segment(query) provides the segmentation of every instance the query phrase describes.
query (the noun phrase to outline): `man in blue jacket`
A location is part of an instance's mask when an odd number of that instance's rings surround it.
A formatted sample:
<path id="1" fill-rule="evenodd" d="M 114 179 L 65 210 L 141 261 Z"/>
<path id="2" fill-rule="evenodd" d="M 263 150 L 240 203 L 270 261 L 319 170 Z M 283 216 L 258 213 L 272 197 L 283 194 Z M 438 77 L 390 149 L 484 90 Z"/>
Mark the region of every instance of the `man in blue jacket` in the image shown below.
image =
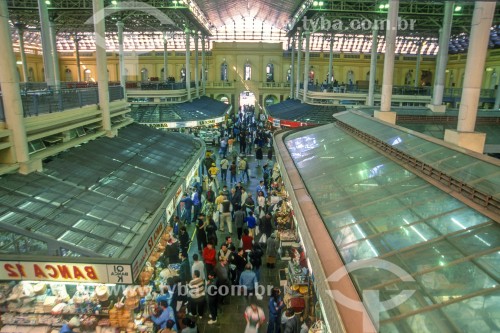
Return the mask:
<path id="1" fill-rule="evenodd" d="M 153 322 L 157 325 L 158 329 L 163 329 L 167 328 L 167 322 L 169 321 L 173 321 L 174 323 L 173 327 L 172 327 L 174 331 L 177 331 L 177 328 L 175 324 L 176 320 L 175 317 L 175 313 L 172 307 L 168 306 L 167 302 L 163 300 L 163 301 L 160 302 L 160 307 L 162 311 L 160 315 L 158 316 L 151 315 L 150 318 Z"/>
<path id="2" fill-rule="evenodd" d="M 184 210 L 181 217 L 184 222 L 188 225 L 190 224 L 192 220 L 191 213 L 192 208 L 194 203 L 187 193 L 184 193 L 183 197 L 180 202 L 183 202 L 184 204 Z"/>

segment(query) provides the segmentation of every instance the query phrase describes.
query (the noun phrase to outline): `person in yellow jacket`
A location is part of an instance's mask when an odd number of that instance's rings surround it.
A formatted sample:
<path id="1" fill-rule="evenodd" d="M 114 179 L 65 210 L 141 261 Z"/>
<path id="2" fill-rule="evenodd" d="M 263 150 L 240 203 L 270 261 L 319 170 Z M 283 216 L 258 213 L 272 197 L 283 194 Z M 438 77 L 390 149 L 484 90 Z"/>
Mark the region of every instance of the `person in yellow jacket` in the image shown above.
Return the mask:
<path id="1" fill-rule="evenodd" d="M 208 172 L 212 181 L 215 181 L 215 183 L 218 189 L 218 184 L 217 175 L 218 175 L 220 170 L 219 169 L 214 162 L 213 164 L 212 162 L 212 166 L 208 169 Z"/>

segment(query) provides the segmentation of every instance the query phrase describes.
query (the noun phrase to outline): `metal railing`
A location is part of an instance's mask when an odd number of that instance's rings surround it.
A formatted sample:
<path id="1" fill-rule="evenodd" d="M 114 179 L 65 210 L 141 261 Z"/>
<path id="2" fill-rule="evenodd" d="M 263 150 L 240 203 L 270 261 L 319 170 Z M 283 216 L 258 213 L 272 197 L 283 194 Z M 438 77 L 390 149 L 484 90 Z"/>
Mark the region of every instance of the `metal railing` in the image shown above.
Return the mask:
<path id="1" fill-rule="evenodd" d="M 141 90 L 177 90 L 186 89 L 186 83 L 184 82 L 143 82 L 139 84 Z M 195 88 L 195 82 L 191 82 L 191 88 Z"/>
<path id="2" fill-rule="evenodd" d="M 48 88 L 45 84 L 45 89 L 35 89 L 37 90 L 28 89 L 33 86 L 27 86 L 23 83 L 21 93 L 21 98 L 25 117 L 35 116 L 46 113 L 59 112 L 71 109 L 78 108 L 88 105 L 94 105 L 99 103 L 98 89 L 97 86 L 90 88 L 76 88 L 70 89 L 66 88 L 55 90 Z M 109 102 L 119 100 L 124 98 L 124 92 L 122 86 L 109 86 Z M 3 97 L 0 91 L 0 120 L 4 121 L 5 117 Z M 36 87 L 43 87 L 42 84 Z"/>

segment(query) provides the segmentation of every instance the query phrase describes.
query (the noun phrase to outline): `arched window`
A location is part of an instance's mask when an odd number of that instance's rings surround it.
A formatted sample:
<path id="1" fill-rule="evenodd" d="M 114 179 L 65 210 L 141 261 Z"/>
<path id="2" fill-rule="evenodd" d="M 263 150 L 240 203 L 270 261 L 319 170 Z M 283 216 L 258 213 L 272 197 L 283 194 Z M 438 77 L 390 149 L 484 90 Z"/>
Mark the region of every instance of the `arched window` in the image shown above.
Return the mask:
<path id="1" fill-rule="evenodd" d="M 34 81 L 34 71 L 32 67 L 30 67 L 28 71 L 28 81 L 30 82 Z"/>
<path id="2" fill-rule="evenodd" d="M 221 81 L 228 81 L 228 66 L 226 62 L 224 61 L 221 65 Z"/>
<path id="3" fill-rule="evenodd" d="M 413 80 L 412 74 L 412 70 L 408 70 L 405 77 L 405 85 L 411 85 L 411 84 Z"/>
<path id="4" fill-rule="evenodd" d="M 249 64 L 248 59 L 246 63 L 244 66 L 244 72 L 245 80 L 251 80 L 252 70 L 250 63 Z"/>
<path id="5" fill-rule="evenodd" d="M 455 87 L 455 77 L 454 70 L 450 70 L 449 79 L 449 87 Z"/>
<path id="6" fill-rule="evenodd" d="M 185 65 L 183 65 L 180 71 L 180 76 L 181 82 L 186 82 L 186 70 L 184 66 Z"/>
<path id="7" fill-rule="evenodd" d="M 274 82 L 274 65 L 272 63 L 268 63 L 266 67 L 266 82 Z"/>
<path id="8" fill-rule="evenodd" d="M 490 85 L 490 89 L 495 89 L 495 88 L 497 84 L 497 80 L 498 76 L 496 70 L 497 69 L 493 69 L 493 72 L 491 74 Z"/>
<path id="9" fill-rule="evenodd" d="M 65 81 L 69 82 L 73 81 L 72 75 L 72 71 L 68 68 L 65 71 Z"/>
<path id="10" fill-rule="evenodd" d="M 84 81 L 87 81 L 85 82 L 91 81 L 91 70 L 89 69 L 85 69 L 84 72 Z"/>
<path id="11" fill-rule="evenodd" d="M 352 70 L 349 70 L 347 73 L 346 82 L 349 86 L 350 85 L 354 84 L 355 80 L 354 73 Z"/>
<path id="12" fill-rule="evenodd" d="M 144 68 L 142 68 L 141 71 L 141 81 L 143 82 L 148 81 L 149 76 L 148 75 L 148 69 Z"/>
<path id="13" fill-rule="evenodd" d="M 314 84 L 315 73 L 313 69 L 313 66 L 311 66 L 309 72 L 309 84 Z"/>
<path id="14" fill-rule="evenodd" d="M 287 82 L 290 82 L 291 80 L 292 71 L 292 67 L 291 64 L 287 71 Z"/>

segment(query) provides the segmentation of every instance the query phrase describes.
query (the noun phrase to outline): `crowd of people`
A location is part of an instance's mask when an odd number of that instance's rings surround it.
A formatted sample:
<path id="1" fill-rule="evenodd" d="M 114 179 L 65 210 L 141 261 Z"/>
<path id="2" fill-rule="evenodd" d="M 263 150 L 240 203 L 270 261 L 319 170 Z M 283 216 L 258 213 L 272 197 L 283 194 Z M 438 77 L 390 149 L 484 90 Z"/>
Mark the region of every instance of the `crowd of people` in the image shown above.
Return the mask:
<path id="1" fill-rule="evenodd" d="M 255 120 L 253 107 L 245 107 L 221 129 L 220 144 L 217 154 L 208 152 L 203 162 L 205 181 L 197 180 L 181 199 L 181 214 L 173 219 L 173 232 L 178 241 L 179 260 L 175 258 L 175 254 L 167 255 L 166 262 L 180 262 L 179 276 L 168 279 L 157 299 L 162 314 L 151 317 L 159 329 L 180 332 L 194 332 L 195 319 L 203 319 L 208 311 L 208 325 L 216 324 L 221 310 L 227 303 L 227 296 L 236 294 L 246 298 L 247 307 L 243 315 L 246 321 L 245 333 L 255 333 L 267 322 L 267 332 L 303 333 L 308 331 L 293 311 L 285 308 L 279 287 L 273 288 L 269 301 L 267 314 L 257 304 L 264 296 L 258 292 L 263 262 L 269 270 L 275 268 L 278 255 L 277 224 L 275 213 L 282 201 L 276 187 L 280 182 L 280 171 L 273 161 L 272 135 L 264 126 Z M 252 171 L 259 177 L 258 184 L 253 188 L 248 187 Z M 246 156 L 252 153 L 254 148 L 256 164 L 252 169 Z M 197 250 L 188 257 L 192 239 L 196 239 Z M 187 286 L 187 293 L 180 293 L 181 286 Z M 265 149 L 267 160 L 263 159 Z"/>

